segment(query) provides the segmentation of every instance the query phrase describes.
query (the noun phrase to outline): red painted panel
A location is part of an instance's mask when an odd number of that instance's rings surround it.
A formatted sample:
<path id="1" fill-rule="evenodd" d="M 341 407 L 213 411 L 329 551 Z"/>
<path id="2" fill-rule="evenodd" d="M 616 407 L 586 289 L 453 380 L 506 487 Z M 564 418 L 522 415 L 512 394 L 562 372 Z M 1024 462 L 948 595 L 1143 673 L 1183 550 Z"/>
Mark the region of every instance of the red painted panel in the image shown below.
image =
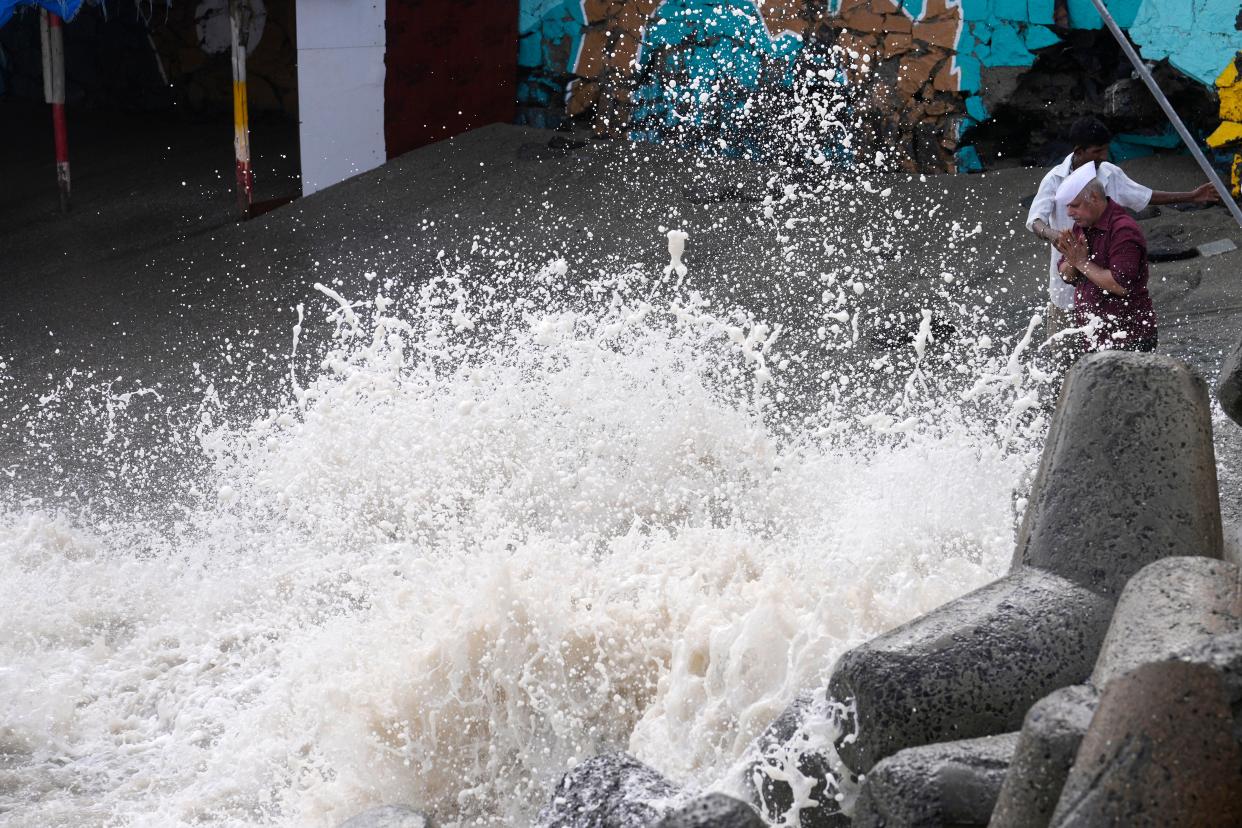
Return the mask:
<path id="1" fill-rule="evenodd" d="M 518 8 L 517 0 L 386 0 L 386 31 L 385 132 L 387 154 L 390 159 L 409 150 L 493 122 L 511 122 L 515 115 Z"/>

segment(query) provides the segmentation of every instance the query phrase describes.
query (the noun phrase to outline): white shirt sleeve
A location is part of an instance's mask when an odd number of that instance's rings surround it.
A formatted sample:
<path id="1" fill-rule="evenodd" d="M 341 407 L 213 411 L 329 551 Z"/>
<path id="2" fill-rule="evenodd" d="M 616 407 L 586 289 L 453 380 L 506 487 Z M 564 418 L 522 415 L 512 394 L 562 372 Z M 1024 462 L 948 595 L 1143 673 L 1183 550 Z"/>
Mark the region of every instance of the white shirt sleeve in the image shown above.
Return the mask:
<path id="1" fill-rule="evenodd" d="M 1121 206 L 1133 210 L 1138 211 L 1146 208 L 1150 202 L 1153 190 L 1134 181 L 1127 176 L 1121 168 L 1111 164 L 1107 164 L 1109 174 L 1105 183 L 1106 194 Z"/>
<path id="2" fill-rule="evenodd" d="M 1029 210 L 1026 222 L 1026 228 L 1030 231 L 1034 232 L 1034 224 L 1037 219 L 1042 219 L 1046 224 L 1052 225 L 1051 217 L 1055 208 L 1055 193 L 1060 182 L 1054 168 L 1045 175 Z"/>

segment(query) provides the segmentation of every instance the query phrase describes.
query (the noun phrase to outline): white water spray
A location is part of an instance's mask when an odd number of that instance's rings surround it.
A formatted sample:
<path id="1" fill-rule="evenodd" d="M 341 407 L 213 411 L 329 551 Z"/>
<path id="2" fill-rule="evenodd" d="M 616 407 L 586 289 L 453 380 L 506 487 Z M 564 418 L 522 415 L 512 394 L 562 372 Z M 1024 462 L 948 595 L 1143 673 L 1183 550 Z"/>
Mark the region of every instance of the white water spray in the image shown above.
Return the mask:
<path id="1" fill-rule="evenodd" d="M 0 802 L 16 820 L 106 825 L 119 814 L 131 825 L 332 825 L 371 804 L 405 802 L 429 809 L 445 824 L 524 824 L 559 774 L 598 751 L 625 747 L 692 788 L 729 787 L 733 762 L 799 690 L 819 683 L 842 650 L 992 578 L 1010 557 L 1013 489 L 1028 461 L 949 410 L 924 434 L 915 419 L 889 423 L 878 440 L 854 429 L 776 430 L 761 412 L 782 327 L 714 316 L 699 297 L 656 303 L 624 295 L 600 307 L 548 308 L 491 345 L 457 343 L 461 314 L 487 315 L 460 282 L 446 281 L 416 317 L 396 318 L 383 295 L 363 307 L 322 286 L 343 326 L 319 373 L 294 390 L 298 400 L 242 429 L 204 428 L 201 445 L 214 462 L 208 496 L 179 491 L 185 518 L 170 529 L 115 518 L 85 526 L 68 513 L 7 507 L 0 513 L 0 749 L 5 759 Z M 752 377 L 742 397 L 718 384 L 737 369 Z"/>

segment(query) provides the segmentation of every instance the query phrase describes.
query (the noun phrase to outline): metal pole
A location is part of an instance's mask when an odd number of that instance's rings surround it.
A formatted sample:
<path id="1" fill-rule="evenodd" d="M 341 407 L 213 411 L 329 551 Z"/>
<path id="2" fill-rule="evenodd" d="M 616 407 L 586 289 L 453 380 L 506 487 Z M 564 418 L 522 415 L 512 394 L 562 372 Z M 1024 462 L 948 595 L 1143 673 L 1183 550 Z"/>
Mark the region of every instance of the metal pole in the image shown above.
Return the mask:
<path id="1" fill-rule="evenodd" d="M 65 82 L 62 19 L 54 13 L 41 10 L 41 35 L 43 51 L 43 69 L 45 100 L 51 105 L 54 135 L 57 177 L 61 212 L 67 212 L 70 208 L 70 169 L 68 155 L 67 130 L 65 111 Z"/>
<path id="2" fill-rule="evenodd" d="M 1181 138 L 1218 192 L 1237 223 L 1242 227 L 1242 210 L 1232 196 L 1229 188 L 1225 186 L 1219 175 L 1209 162 L 1155 81 L 1149 70 L 1142 61 L 1105 6 L 1103 0 L 1092 0 L 1099 14 L 1145 84 L 1175 128 Z"/>
<path id="3" fill-rule="evenodd" d="M 251 166 L 248 125 L 248 110 L 246 80 L 246 42 L 250 21 L 242 19 L 242 0 L 229 0 L 233 81 L 234 117 L 234 137 L 236 170 L 237 204 L 244 220 L 250 217 L 253 194 L 253 174 Z"/>

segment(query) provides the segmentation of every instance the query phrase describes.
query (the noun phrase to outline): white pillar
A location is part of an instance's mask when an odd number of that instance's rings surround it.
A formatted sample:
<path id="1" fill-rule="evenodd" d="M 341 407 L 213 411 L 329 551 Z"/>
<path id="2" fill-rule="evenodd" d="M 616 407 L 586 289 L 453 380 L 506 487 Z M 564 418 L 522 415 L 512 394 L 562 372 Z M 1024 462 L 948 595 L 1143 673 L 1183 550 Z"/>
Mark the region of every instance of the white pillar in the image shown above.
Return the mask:
<path id="1" fill-rule="evenodd" d="M 385 0 L 296 0 L 302 193 L 306 195 L 383 164 L 386 159 L 384 135 L 385 23 Z"/>

